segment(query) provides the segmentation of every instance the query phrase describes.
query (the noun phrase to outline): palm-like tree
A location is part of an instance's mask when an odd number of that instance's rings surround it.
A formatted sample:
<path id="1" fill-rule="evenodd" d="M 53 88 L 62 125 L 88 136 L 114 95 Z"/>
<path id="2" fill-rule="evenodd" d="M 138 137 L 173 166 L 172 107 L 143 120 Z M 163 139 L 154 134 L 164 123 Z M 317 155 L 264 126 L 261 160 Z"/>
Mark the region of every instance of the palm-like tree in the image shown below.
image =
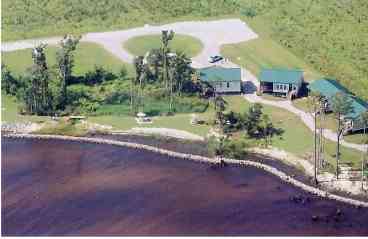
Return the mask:
<path id="1" fill-rule="evenodd" d="M 132 78 L 131 85 L 131 107 L 132 113 L 136 113 L 137 109 L 137 106 L 139 107 L 138 108 L 143 105 L 143 92 L 144 82 L 145 68 L 144 61 L 143 63 L 144 58 L 143 56 L 139 56 L 134 59 L 134 65 L 136 73 L 136 77 Z M 139 86 L 139 90 L 136 95 L 136 85 L 138 84 Z M 135 103 L 136 99 L 135 98 L 137 95 L 138 101 L 138 105 Z"/>
<path id="2" fill-rule="evenodd" d="M 161 41 L 162 45 L 161 48 L 163 59 L 163 78 L 162 76 L 165 86 L 166 90 L 168 90 L 168 86 L 169 82 L 168 81 L 169 77 L 168 66 L 168 55 L 169 49 L 168 44 L 169 46 L 169 41 L 173 39 L 174 37 L 174 32 L 171 30 L 170 32 L 166 30 L 163 30 L 162 33 L 161 37 Z"/>

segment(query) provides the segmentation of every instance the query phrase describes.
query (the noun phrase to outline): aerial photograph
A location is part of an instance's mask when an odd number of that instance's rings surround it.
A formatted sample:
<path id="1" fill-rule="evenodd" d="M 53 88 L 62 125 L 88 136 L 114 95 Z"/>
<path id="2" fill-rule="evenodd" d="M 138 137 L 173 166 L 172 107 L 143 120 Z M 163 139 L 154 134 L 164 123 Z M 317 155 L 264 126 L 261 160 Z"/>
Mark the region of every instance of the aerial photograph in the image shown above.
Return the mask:
<path id="1" fill-rule="evenodd" d="M 123 237 L 132 236 L 209 237 L 218 236 L 269 237 L 291 236 L 296 237 L 368 237 L 368 0 L 1 0 L 1 237 L 82 236 Z"/>

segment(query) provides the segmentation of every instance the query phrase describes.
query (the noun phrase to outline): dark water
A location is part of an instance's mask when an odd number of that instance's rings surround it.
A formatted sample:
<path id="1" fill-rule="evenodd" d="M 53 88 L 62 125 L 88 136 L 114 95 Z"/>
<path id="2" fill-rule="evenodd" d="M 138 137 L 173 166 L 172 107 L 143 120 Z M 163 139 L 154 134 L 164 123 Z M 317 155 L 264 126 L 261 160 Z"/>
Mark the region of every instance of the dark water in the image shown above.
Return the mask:
<path id="1" fill-rule="evenodd" d="M 281 182 L 277 178 L 262 171 L 251 168 L 242 168 L 230 166 L 223 168 L 216 168 L 209 165 L 170 158 L 144 151 L 105 145 L 83 144 L 62 141 L 18 140 L 2 138 L 2 235 L 9 235 L 368 235 L 368 209 L 356 208 L 335 201 L 321 200 Z M 319 217 L 312 221 L 313 216 Z"/>

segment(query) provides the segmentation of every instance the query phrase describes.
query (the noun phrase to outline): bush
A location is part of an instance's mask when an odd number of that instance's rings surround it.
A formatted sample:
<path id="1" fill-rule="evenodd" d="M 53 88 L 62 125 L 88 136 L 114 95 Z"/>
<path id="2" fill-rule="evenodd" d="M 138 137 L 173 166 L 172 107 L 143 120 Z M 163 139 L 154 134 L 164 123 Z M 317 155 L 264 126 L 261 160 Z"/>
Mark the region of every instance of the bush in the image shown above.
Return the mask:
<path id="1" fill-rule="evenodd" d="M 257 13 L 255 9 L 251 7 L 248 7 L 244 8 L 241 12 L 241 14 L 247 17 L 251 17 L 252 18 L 258 15 L 257 14 Z"/>
<path id="2" fill-rule="evenodd" d="M 243 138 L 238 139 L 222 138 L 218 139 L 215 137 L 211 137 L 208 141 L 208 151 L 209 155 L 215 156 L 219 156 L 241 160 L 242 159 L 247 155 L 247 148 L 249 148 L 251 144 L 250 143 L 245 137 Z"/>
<path id="3" fill-rule="evenodd" d="M 111 72 L 108 71 L 103 68 L 104 67 L 99 66 L 95 66 L 95 69 L 92 71 L 87 72 L 83 80 L 83 83 L 87 85 L 90 85 L 101 84 L 102 82 L 109 81 L 113 80 L 117 78 L 117 76 Z"/>

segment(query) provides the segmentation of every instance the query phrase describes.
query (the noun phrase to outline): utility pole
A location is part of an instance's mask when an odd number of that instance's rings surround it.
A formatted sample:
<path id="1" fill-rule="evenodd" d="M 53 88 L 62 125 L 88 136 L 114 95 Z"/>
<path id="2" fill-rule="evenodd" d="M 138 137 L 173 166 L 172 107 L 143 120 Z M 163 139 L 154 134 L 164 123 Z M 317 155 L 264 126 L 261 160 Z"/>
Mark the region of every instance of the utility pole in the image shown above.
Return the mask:
<path id="1" fill-rule="evenodd" d="M 317 105 L 315 101 L 314 104 L 314 179 L 316 184 L 318 183 L 317 180 Z"/>
<path id="2" fill-rule="evenodd" d="M 362 158 L 361 171 L 362 169 L 361 176 L 361 186 L 363 192 L 364 189 L 364 176 L 365 178 L 364 172 L 365 174 L 364 168 L 366 156 L 368 155 L 368 145 L 367 146 L 366 152 L 363 151 L 362 154 Z M 366 134 L 367 122 L 363 122 L 364 132 L 362 138 L 363 136 L 363 145 L 364 143 L 368 144 L 368 143 L 368 142 L 364 142 L 366 141 L 365 138 Z"/>

